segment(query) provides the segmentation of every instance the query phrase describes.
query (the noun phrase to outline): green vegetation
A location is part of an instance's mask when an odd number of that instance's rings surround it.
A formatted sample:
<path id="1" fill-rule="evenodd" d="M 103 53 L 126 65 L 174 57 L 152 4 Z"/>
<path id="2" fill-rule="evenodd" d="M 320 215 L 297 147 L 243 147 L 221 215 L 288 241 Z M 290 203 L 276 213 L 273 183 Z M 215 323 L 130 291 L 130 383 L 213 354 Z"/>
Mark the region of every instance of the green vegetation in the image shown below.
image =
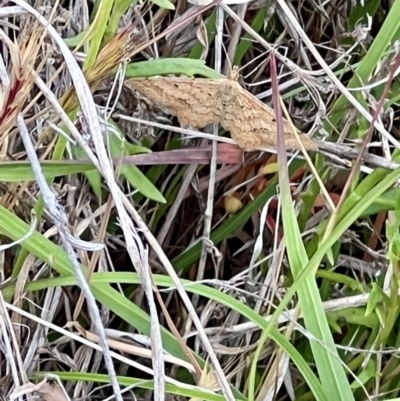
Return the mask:
<path id="1" fill-rule="evenodd" d="M 2 252 L 2 311 L 0 377 L 10 376 L 1 386 L 6 397 L 15 396 L 22 385 L 56 377 L 60 380 L 52 387 L 27 387 L 49 399 L 61 399 L 61 384 L 72 399 L 112 397 L 114 389 L 102 353 L 82 344 L 74 333 L 97 345 L 101 334 L 80 285 L 65 241 L 70 241 L 100 312 L 110 343 L 117 381 L 127 399 L 161 399 L 160 392 L 181 399 L 204 400 L 397 400 L 400 396 L 397 380 L 400 364 L 396 354 L 399 338 L 400 167 L 392 170 L 360 160 L 313 152 L 286 157 L 282 121 L 284 104 L 295 126 L 318 141 L 328 141 L 347 149 L 354 148 L 400 164 L 398 136 L 400 0 L 387 3 L 370 0 L 360 3 L 284 3 L 213 4 L 201 6 L 164 0 L 146 2 L 74 0 L 68 12 L 58 3 L 50 13 L 39 0 L 34 8 L 42 15 L 14 15 L 15 9 L 9 8 L 8 35 L 2 34 L 5 65 L 0 112 L 0 134 L 2 139 L 0 229 Z M 243 152 L 218 125 L 198 131 L 183 125 L 163 106 L 124 86 L 124 80 L 155 76 L 224 79 L 233 66 L 239 67 L 241 85 L 276 111 L 277 152 Z M 72 236 L 64 238 L 49 204 L 49 198 L 24 144 L 20 121 L 25 123 L 41 164 L 41 173 L 55 195 L 63 224 Z M 182 104 L 192 101 L 193 92 L 181 94 Z M 361 111 L 372 116 L 376 130 Z M 45 20 L 55 29 L 42 30 Z"/>

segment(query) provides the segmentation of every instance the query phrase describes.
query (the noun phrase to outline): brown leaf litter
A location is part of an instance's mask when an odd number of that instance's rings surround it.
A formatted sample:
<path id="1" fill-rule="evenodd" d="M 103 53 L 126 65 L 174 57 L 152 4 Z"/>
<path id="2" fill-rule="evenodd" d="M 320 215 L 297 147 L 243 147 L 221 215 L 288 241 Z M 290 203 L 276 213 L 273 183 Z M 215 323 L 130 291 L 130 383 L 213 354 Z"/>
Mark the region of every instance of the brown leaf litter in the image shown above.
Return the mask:
<path id="1" fill-rule="evenodd" d="M 126 81 L 126 85 L 165 109 L 171 114 L 177 117 L 182 125 L 197 128 L 202 128 L 213 123 L 220 124 L 225 130 L 230 132 L 232 137 L 241 148 L 247 151 L 259 150 L 267 146 L 276 146 L 277 142 L 275 112 L 239 85 L 236 79 L 213 79 L 181 77 L 152 77 L 150 78 L 133 78 Z M 300 146 L 288 122 L 284 121 L 285 139 L 286 147 L 291 150 L 301 150 Z M 299 138 L 306 150 L 318 150 L 317 145 L 304 134 L 298 133 Z"/>

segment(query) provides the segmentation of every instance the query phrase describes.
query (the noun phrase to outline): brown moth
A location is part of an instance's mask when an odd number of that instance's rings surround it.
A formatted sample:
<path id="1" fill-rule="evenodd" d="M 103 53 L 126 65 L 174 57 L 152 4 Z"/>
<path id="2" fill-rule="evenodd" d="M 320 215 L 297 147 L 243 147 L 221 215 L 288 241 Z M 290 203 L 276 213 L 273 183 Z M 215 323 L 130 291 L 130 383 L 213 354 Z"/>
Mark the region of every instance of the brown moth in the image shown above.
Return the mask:
<path id="1" fill-rule="evenodd" d="M 197 128 L 203 128 L 212 123 L 220 124 L 225 130 L 230 132 L 232 137 L 241 148 L 247 151 L 259 150 L 266 146 L 277 146 L 275 112 L 239 85 L 236 79 L 211 79 L 180 77 L 152 77 L 150 78 L 133 78 L 126 81 L 126 85 L 165 109 L 171 114 L 177 117 L 182 125 Z M 291 150 L 300 148 L 299 144 L 288 123 L 284 120 L 285 139 L 286 147 Z M 299 133 L 299 137 L 306 150 L 318 150 L 317 145 L 304 134 Z"/>

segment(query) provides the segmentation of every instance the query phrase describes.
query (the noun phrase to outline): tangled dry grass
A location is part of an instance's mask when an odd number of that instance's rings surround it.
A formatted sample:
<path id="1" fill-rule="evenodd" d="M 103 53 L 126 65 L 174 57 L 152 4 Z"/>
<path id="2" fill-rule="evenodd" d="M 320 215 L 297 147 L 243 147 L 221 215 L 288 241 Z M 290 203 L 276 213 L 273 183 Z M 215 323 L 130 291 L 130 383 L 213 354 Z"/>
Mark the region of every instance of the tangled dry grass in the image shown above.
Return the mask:
<path id="1" fill-rule="evenodd" d="M 0 396 L 7 400 L 32 400 L 151 399 L 233 400 L 314 399 L 394 399 L 398 394 L 398 281 L 399 207 L 398 77 L 400 61 L 398 43 L 400 0 L 393 3 L 314 2 L 220 2 L 207 3 L 159 0 L 152 2 L 57 2 L 38 0 L 33 7 L 21 0 L 1 3 L 0 179 L 2 192 L 0 208 L 1 259 L 0 326 Z M 233 139 L 215 123 L 198 132 L 198 118 L 187 118 L 187 113 L 201 113 L 193 101 L 190 110 L 175 112 L 171 102 L 152 102 L 145 90 L 131 91 L 124 82 L 144 82 L 148 77 L 164 75 L 169 83 L 167 97 L 182 89 L 170 76 L 185 76 L 185 83 L 199 76 L 197 89 L 209 111 L 212 100 L 204 85 L 223 81 L 233 66 L 239 66 L 244 93 L 258 105 L 257 112 L 268 111 L 268 151 L 245 152 L 240 146 L 246 127 L 259 127 L 261 116 L 250 113 L 242 120 L 230 109 L 232 125 L 210 118 L 205 122 L 220 122 Z M 298 129 L 321 142 L 320 152 L 286 153 L 282 138 L 295 128 L 282 120 L 288 117 Z M 182 127 L 174 117 L 184 114 L 187 125 Z M 188 87 L 184 98 L 194 99 L 193 87 Z"/>

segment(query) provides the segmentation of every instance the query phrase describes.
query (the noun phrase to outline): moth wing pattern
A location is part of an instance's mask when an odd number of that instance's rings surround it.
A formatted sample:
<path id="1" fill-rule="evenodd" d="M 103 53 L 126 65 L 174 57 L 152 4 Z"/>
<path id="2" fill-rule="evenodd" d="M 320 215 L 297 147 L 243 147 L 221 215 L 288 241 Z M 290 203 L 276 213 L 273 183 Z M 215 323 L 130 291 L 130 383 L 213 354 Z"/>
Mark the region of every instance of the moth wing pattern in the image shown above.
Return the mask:
<path id="1" fill-rule="evenodd" d="M 276 121 L 274 111 L 246 90 L 234 79 L 211 79 L 180 77 L 155 77 L 151 78 L 132 78 L 125 82 L 128 86 L 167 110 L 171 114 L 177 117 L 182 125 L 197 128 L 203 128 L 212 123 L 220 124 L 225 130 L 230 132 L 232 137 L 240 147 L 247 151 L 259 150 L 267 146 L 276 146 L 277 142 L 276 132 Z M 284 125 L 285 142 L 288 149 L 300 149 L 300 146 L 289 124 L 285 120 Z M 302 133 L 298 133 L 301 142 L 306 150 L 317 150 L 317 146 L 312 140 Z"/>
<path id="2" fill-rule="evenodd" d="M 159 105 L 168 110 L 170 114 L 176 116 L 182 125 L 197 128 L 203 128 L 212 123 L 220 123 L 221 118 L 219 109 L 214 107 L 214 99 L 218 90 L 218 84 L 213 84 L 213 81 L 207 79 L 193 78 L 161 77 L 138 79 L 134 78 L 125 82 L 131 88 L 137 91 Z"/>

